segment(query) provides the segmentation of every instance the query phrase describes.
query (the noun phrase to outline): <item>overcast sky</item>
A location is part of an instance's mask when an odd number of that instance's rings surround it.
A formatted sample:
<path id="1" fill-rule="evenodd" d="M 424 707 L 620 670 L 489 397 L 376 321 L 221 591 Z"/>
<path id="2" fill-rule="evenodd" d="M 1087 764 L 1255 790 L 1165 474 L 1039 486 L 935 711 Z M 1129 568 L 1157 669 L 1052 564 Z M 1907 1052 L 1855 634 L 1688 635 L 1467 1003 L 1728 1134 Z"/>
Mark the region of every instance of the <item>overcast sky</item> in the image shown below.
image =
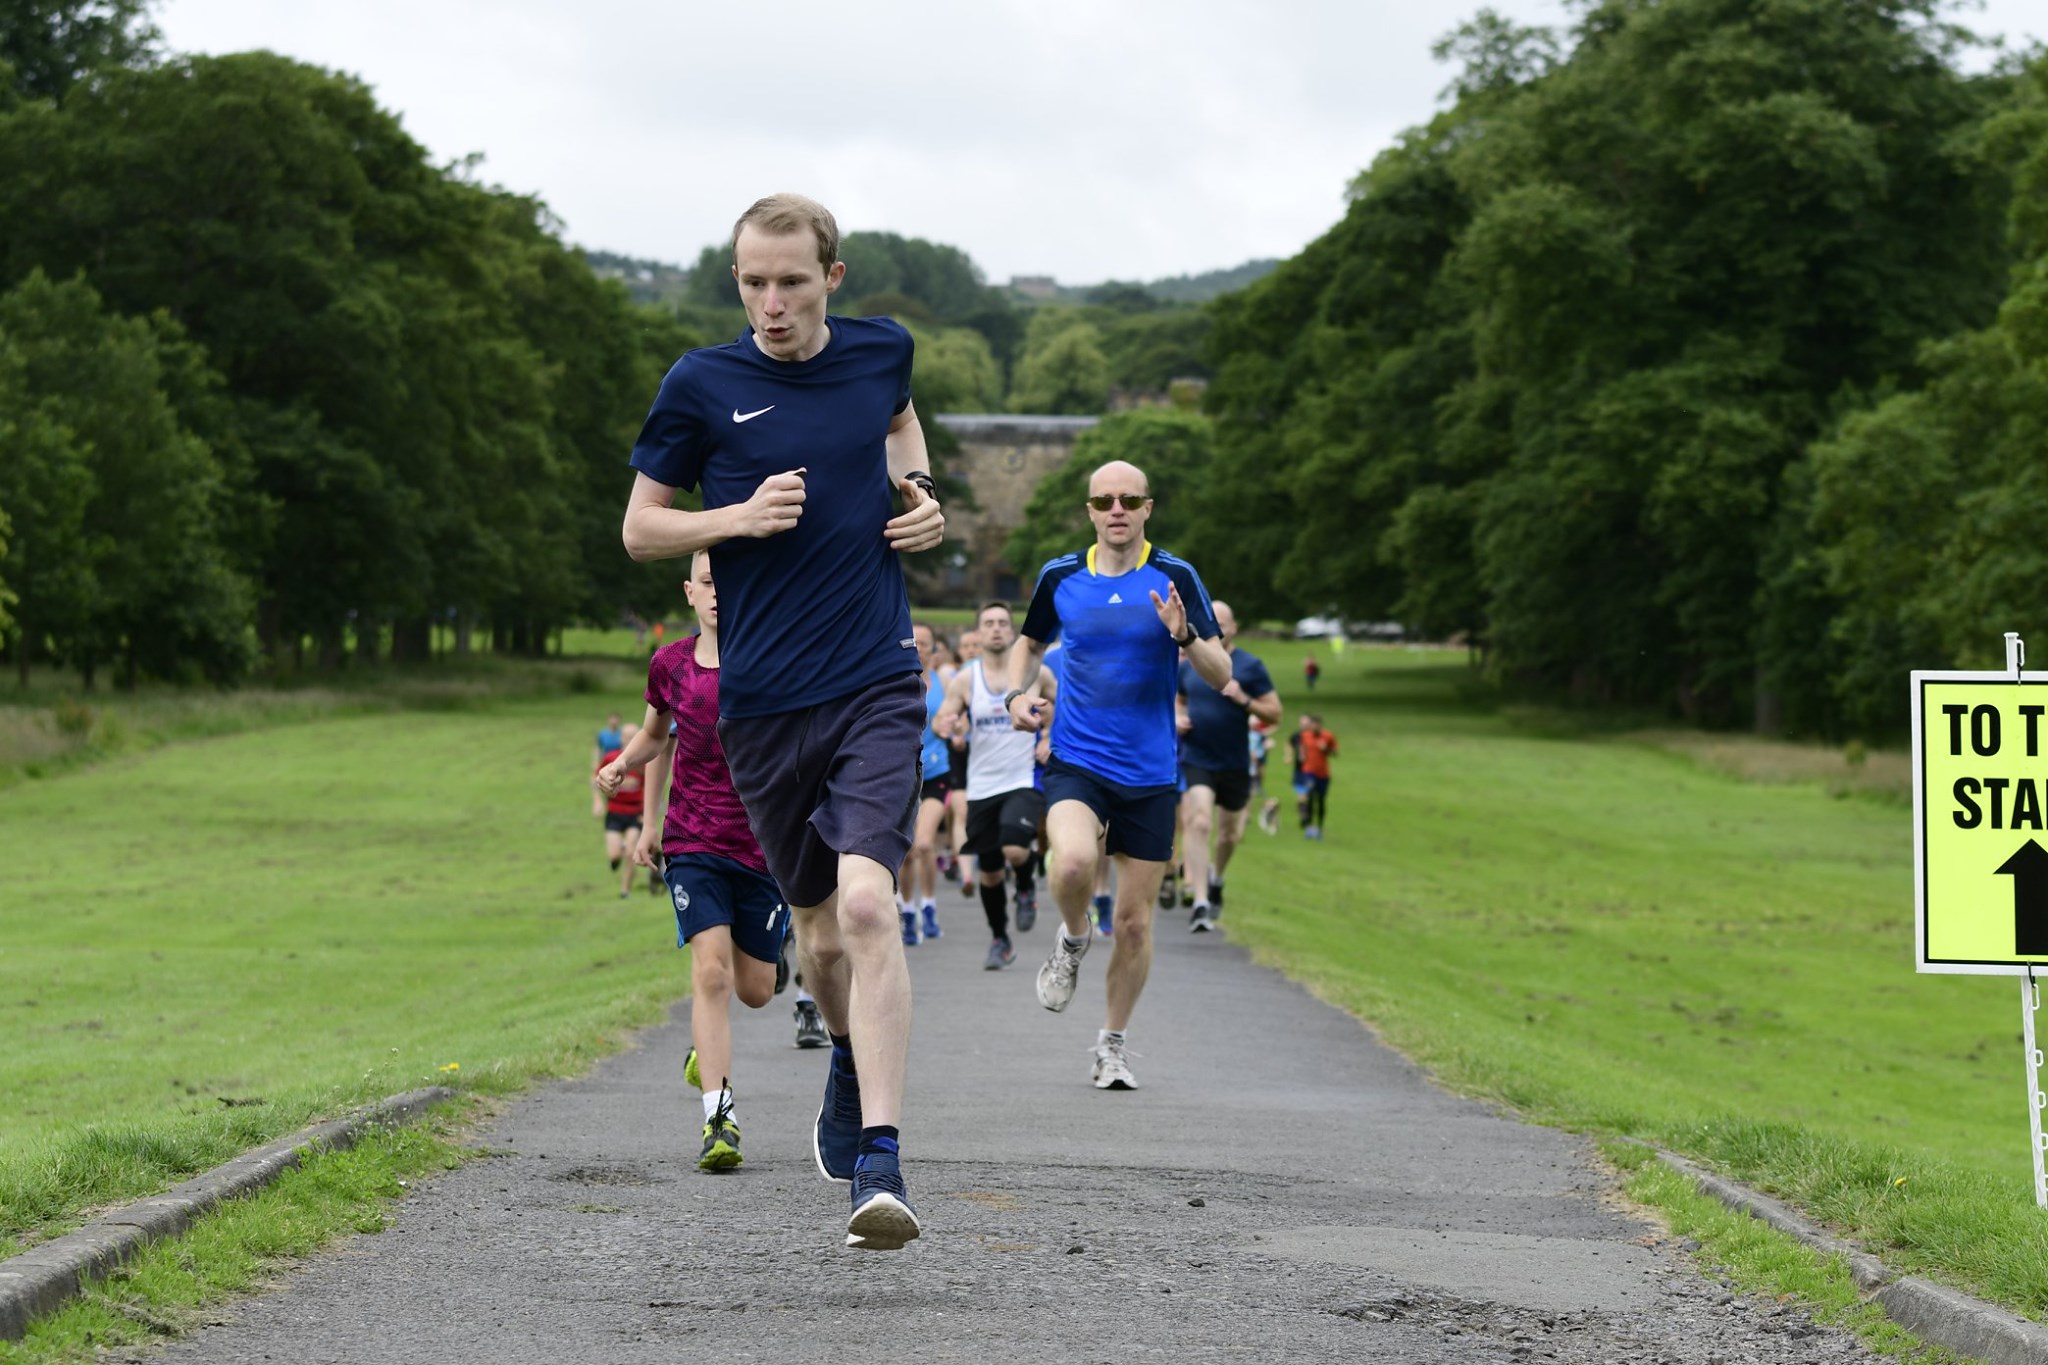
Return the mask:
<path id="1" fill-rule="evenodd" d="M 1429 58 L 1431 41 L 1481 6 L 1472 0 L 970 0 L 956 4 L 787 0 L 771 5 L 636 0 L 162 0 L 155 17 L 174 51 L 216 53 L 264 48 L 361 77 L 439 161 L 482 152 L 482 179 L 546 200 L 576 244 L 687 264 L 760 194 L 790 188 L 824 200 L 846 230 L 888 230 L 962 247 L 997 283 L 1019 274 L 1050 274 L 1067 283 L 1159 278 L 1294 254 L 1341 216 L 1344 184 L 1403 128 L 1427 120 L 1451 73 Z M 2048 33 L 2045 0 L 1987 0 L 1967 26 L 2018 41 Z M 1493 7 L 1526 23 L 1561 23 L 1561 0 L 1493 0 Z"/>

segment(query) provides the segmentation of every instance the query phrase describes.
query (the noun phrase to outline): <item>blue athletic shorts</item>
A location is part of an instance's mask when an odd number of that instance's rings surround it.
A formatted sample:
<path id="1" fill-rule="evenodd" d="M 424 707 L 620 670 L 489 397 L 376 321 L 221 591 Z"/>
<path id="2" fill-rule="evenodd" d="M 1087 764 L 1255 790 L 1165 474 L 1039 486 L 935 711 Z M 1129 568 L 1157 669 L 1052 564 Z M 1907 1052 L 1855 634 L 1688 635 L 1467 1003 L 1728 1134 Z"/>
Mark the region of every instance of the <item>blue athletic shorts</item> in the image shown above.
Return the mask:
<path id="1" fill-rule="evenodd" d="M 673 901 L 680 947 L 709 927 L 729 925 L 736 949 L 757 960 L 773 963 L 777 960 L 790 917 L 781 892 L 773 878 L 722 855 L 707 853 L 668 854 L 663 874 Z"/>
<path id="2" fill-rule="evenodd" d="M 1105 853 L 1121 853 L 1136 860 L 1165 863 L 1171 861 L 1179 794 L 1176 784 L 1134 787 L 1112 782 L 1054 755 L 1046 766 L 1044 792 L 1048 809 L 1064 800 L 1079 800 L 1088 806 L 1105 827 Z"/>

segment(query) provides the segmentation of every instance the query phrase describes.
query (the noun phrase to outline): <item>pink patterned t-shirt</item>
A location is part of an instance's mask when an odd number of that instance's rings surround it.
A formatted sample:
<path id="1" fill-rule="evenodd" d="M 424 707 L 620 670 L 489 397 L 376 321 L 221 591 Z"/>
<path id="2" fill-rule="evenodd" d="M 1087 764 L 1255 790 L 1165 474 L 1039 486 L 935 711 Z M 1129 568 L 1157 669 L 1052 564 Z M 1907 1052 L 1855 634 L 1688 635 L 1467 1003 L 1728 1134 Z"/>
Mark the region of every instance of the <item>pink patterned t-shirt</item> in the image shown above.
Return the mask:
<path id="1" fill-rule="evenodd" d="M 694 657 L 697 635 L 664 646 L 653 655 L 645 698 L 649 705 L 672 716 L 677 727 L 671 790 L 663 831 L 663 854 L 710 853 L 724 856 L 766 873 L 766 861 L 752 831 L 743 804 L 734 789 L 716 727 L 719 715 L 719 670 L 699 666 Z"/>

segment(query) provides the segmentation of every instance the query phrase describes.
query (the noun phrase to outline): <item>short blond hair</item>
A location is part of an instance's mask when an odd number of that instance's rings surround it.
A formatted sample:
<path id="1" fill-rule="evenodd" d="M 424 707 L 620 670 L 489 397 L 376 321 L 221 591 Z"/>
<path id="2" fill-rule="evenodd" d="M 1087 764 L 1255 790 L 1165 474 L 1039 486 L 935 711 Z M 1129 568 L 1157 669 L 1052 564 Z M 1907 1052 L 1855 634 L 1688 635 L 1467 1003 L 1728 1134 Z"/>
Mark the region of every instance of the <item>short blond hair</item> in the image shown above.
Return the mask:
<path id="1" fill-rule="evenodd" d="M 733 229 L 732 244 L 736 254 L 737 241 L 744 228 L 751 224 L 766 233 L 780 235 L 809 229 L 817 239 L 820 264 L 828 273 L 839 256 L 840 233 L 832 213 L 819 202 L 796 193 L 780 192 L 757 200 L 736 221 Z"/>

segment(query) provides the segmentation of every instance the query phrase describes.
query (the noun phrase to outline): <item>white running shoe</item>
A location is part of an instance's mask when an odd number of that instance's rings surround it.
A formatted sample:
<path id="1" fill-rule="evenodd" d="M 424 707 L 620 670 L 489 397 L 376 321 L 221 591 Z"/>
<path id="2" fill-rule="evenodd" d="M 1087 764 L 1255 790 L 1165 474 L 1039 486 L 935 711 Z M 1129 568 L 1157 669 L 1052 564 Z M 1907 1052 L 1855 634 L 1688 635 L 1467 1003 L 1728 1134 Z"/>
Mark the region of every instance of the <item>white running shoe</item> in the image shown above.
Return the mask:
<path id="1" fill-rule="evenodd" d="M 1128 1066 L 1126 1044 L 1120 1040 L 1102 1040 L 1094 1047 L 1093 1085 L 1099 1089 L 1135 1090 L 1138 1086 Z"/>
<path id="2" fill-rule="evenodd" d="M 1094 931 L 1091 922 L 1087 934 L 1078 948 L 1070 948 L 1063 933 L 1055 935 L 1052 953 L 1037 975 L 1036 989 L 1038 1000 L 1044 1008 L 1056 1012 L 1064 1010 L 1072 1000 L 1076 988 L 1079 964 L 1092 942 Z"/>

